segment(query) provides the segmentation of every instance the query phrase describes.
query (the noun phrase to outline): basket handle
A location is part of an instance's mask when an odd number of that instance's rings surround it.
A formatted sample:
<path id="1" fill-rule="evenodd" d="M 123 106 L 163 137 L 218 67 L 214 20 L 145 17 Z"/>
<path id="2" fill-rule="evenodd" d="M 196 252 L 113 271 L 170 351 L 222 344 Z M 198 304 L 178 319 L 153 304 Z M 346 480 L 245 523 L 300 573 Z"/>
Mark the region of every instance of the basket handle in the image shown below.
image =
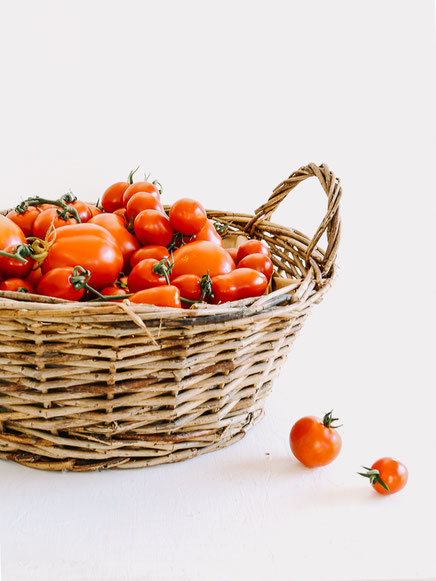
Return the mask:
<path id="1" fill-rule="evenodd" d="M 342 194 L 342 189 L 340 182 L 324 163 L 319 166 L 310 162 L 293 173 L 276 187 L 267 202 L 255 210 L 255 215 L 245 227 L 245 231 L 251 236 L 256 235 L 256 227 L 265 220 L 269 221 L 273 213 L 292 190 L 301 182 L 310 177 L 317 177 L 321 184 L 328 198 L 328 205 L 326 214 L 307 248 L 305 259 L 309 261 L 316 246 L 323 233 L 327 231 L 328 245 L 324 255 L 322 266 L 323 273 L 328 274 L 336 258 L 341 226 L 339 214 L 339 207 Z"/>

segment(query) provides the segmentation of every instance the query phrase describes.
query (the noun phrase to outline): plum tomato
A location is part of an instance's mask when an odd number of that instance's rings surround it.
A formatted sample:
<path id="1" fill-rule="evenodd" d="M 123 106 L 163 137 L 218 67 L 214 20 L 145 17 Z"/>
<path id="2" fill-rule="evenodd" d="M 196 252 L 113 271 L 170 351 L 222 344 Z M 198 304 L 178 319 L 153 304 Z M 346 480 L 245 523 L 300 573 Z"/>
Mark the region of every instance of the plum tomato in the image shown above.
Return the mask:
<path id="1" fill-rule="evenodd" d="M 129 300 L 133 303 L 146 304 L 162 307 L 168 307 L 181 308 L 180 293 L 179 289 L 175 286 L 171 285 L 166 285 L 147 289 L 137 292 L 131 296 Z"/>
<path id="2" fill-rule="evenodd" d="M 88 224 L 96 224 L 106 229 L 112 234 L 120 249 L 123 255 L 124 261 L 123 271 L 127 273 L 130 268 L 130 260 L 133 254 L 141 248 L 141 245 L 134 235 L 129 232 L 122 217 L 118 215 L 109 213 L 102 213 L 90 219 Z"/>
<path id="3" fill-rule="evenodd" d="M 164 275 L 163 270 L 160 268 L 165 266 L 159 261 L 150 257 L 149 259 L 145 259 L 138 263 L 132 270 L 128 278 L 128 288 L 134 293 L 146 289 L 167 284 L 167 280 Z"/>
<path id="4" fill-rule="evenodd" d="M 85 293 L 85 288 L 77 289 L 75 288 L 71 279 L 74 274 L 74 267 L 61 267 L 59 268 L 55 268 L 43 275 L 37 286 L 37 294 L 73 301 L 79 301 Z"/>
<path id="5" fill-rule="evenodd" d="M 160 193 L 158 188 L 155 184 L 144 181 L 140 181 L 132 184 L 127 188 L 123 196 L 123 206 L 126 207 L 131 197 L 135 194 L 139 192 L 148 193 L 152 194 L 156 199 L 160 201 Z"/>
<path id="6" fill-rule="evenodd" d="M 252 297 L 256 297 L 262 295 L 266 290 L 268 282 L 265 275 L 255 270 L 248 268 L 236 269 L 229 273 L 212 277 L 212 292 L 214 297 L 212 302 L 216 304 Z"/>
<path id="7" fill-rule="evenodd" d="M 30 283 L 25 280 L 18 278 L 11 278 L 3 281 L 0 285 L 0 290 L 6 291 L 35 293 L 34 289 Z"/>
<path id="8" fill-rule="evenodd" d="M 237 255 L 238 249 L 236 248 L 226 248 L 226 251 L 230 254 L 236 265 L 237 263 Z"/>
<path id="9" fill-rule="evenodd" d="M 125 192 L 131 184 L 127 182 L 116 182 L 107 188 L 103 194 L 101 200 L 101 204 L 105 212 L 111 213 L 120 208 L 124 207 L 123 197 Z"/>
<path id="10" fill-rule="evenodd" d="M 217 231 L 211 219 L 207 219 L 205 224 L 201 230 L 195 235 L 194 239 L 198 241 L 204 240 L 205 241 L 209 241 L 214 243 L 224 248 L 223 240 Z"/>
<path id="11" fill-rule="evenodd" d="M 164 214 L 164 209 L 161 203 L 162 202 L 150 193 L 138 192 L 131 197 L 128 202 L 126 208 L 126 212 L 128 220 L 134 220 L 141 211 L 149 209 L 155 210 L 163 214 Z"/>
<path id="12" fill-rule="evenodd" d="M 22 243 L 26 243 L 26 238 L 24 234 L 22 229 L 12 220 L 1 214 L 0 215 L 0 250 L 4 250 L 4 248 L 9 247 L 13 245 L 18 245 Z"/>
<path id="13" fill-rule="evenodd" d="M 33 236 L 44 240 L 50 228 L 53 222 L 53 227 L 57 229 L 65 226 L 74 225 L 78 223 L 75 218 L 69 218 L 65 220 L 59 217 L 58 210 L 57 208 L 48 208 L 50 209 L 43 210 L 37 217 L 34 222 L 33 227 Z"/>

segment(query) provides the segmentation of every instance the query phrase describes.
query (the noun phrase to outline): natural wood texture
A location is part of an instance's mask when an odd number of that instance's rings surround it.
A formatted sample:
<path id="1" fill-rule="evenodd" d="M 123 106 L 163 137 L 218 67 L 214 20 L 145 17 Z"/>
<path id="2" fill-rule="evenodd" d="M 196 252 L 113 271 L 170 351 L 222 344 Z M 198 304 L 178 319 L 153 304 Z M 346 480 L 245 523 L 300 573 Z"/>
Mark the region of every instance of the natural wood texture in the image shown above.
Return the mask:
<path id="1" fill-rule="evenodd" d="M 108 468 L 132 468 L 184 460 L 237 442 L 263 415 L 264 400 L 312 306 L 320 302 L 332 283 L 340 229 L 339 208 L 341 189 L 339 182 L 326 166 L 309 164 L 293 174 L 276 188 L 267 203 L 257 210 L 255 216 L 208 210 L 209 217 L 226 227 L 229 234 L 262 238 L 269 244 L 275 268 L 273 291 L 264 296 L 220 305 L 194 305 L 190 310 L 162 308 L 125 303 L 77 303 L 17 293 L 0 292 L 0 457 L 39 469 L 84 471 Z M 310 176 L 317 177 L 328 197 L 328 211 L 313 240 L 292 229 L 269 222 L 272 213 L 298 183 Z M 325 230 L 329 244 L 325 253 L 316 245 Z"/>

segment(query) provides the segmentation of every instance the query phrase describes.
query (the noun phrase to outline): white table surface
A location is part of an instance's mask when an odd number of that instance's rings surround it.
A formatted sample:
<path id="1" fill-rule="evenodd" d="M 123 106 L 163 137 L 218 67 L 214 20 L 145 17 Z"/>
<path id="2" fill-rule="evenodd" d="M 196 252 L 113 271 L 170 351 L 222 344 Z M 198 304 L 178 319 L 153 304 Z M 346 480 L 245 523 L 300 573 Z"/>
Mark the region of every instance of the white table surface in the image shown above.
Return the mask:
<path id="1" fill-rule="evenodd" d="M 169 202 L 184 194 L 201 199 L 207 207 L 251 211 L 263 202 L 276 184 L 304 163 L 326 161 L 343 180 L 343 235 L 339 257 L 340 273 L 336 285 L 310 316 L 268 400 L 265 419 L 234 446 L 182 463 L 132 471 L 70 474 L 33 471 L 9 462 L 0 462 L 0 536 L 2 581 L 164 581 L 243 580 L 330 581 L 436 579 L 435 535 L 434 322 L 434 199 L 434 18 L 432 2 L 271 2 L 267 4 L 179 2 L 49 2 L 4 4 L 0 27 L 4 88 L 0 97 L 2 106 L 0 196 L 2 207 L 11 206 L 30 193 L 53 195 L 71 189 L 84 199 L 94 199 L 139 162 L 163 183 Z M 292 458 L 287 440 L 293 423 L 305 414 L 321 415 L 332 408 L 342 421 L 343 450 L 331 466 L 309 471 Z M 273 219 L 313 233 L 325 210 L 325 198 L 316 182 L 304 183 Z M 379 497 L 356 471 L 386 454 L 402 460 L 409 468 L 409 484 L 400 494 Z"/>

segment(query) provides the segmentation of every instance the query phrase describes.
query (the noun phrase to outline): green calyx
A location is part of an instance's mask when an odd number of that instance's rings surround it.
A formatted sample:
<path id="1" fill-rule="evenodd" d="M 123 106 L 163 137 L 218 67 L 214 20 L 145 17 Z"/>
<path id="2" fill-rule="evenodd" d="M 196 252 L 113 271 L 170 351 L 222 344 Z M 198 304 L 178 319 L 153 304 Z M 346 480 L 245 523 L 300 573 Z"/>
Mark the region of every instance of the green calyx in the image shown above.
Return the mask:
<path id="1" fill-rule="evenodd" d="M 333 421 L 334 422 L 339 420 L 339 418 L 334 418 L 332 417 L 333 411 L 332 409 L 331 411 L 325 414 L 323 418 L 323 423 L 325 427 L 330 428 L 338 428 L 342 426 L 342 424 L 340 425 L 333 425 Z"/>
<path id="2" fill-rule="evenodd" d="M 54 200 L 46 199 L 39 196 L 29 197 L 18 205 L 15 209 L 17 213 L 21 214 L 26 212 L 29 206 L 39 206 L 43 204 L 52 204 L 59 207 L 58 214 L 59 217 L 65 220 L 73 217 L 78 223 L 82 223 L 76 208 L 68 204 L 72 204 L 78 199 L 71 191 Z"/>
<path id="3" fill-rule="evenodd" d="M 188 243 L 192 240 L 193 236 L 188 236 L 183 234 L 179 232 L 175 232 L 173 236 L 173 239 L 167 247 L 167 249 L 171 252 L 184 245 L 187 243 L 184 239 L 189 238 Z"/>
<path id="4" fill-rule="evenodd" d="M 377 469 L 373 469 L 363 466 L 362 467 L 368 472 L 362 473 L 358 472 L 359 475 L 369 478 L 370 484 L 373 485 L 376 483 L 380 484 L 386 491 L 390 492 L 390 490 L 386 483 L 381 479 L 380 473 Z"/>
<path id="5" fill-rule="evenodd" d="M 168 286 L 170 283 L 169 276 L 174 265 L 174 261 L 172 259 L 172 254 L 171 256 L 171 262 L 169 258 L 165 258 L 154 264 L 151 270 L 156 274 L 160 276 L 164 276 Z"/>
<path id="6" fill-rule="evenodd" d="M 80 290 L 84 289 L 95 290 L 91 288 L 93 287 L 89 287 L 88 283 L 91 277 L 91 272 L 83 268 L 83 267 L 79 265 L 74 267 L 73 274 L 70 280 L 71 283 L 76 290 Z"/>

